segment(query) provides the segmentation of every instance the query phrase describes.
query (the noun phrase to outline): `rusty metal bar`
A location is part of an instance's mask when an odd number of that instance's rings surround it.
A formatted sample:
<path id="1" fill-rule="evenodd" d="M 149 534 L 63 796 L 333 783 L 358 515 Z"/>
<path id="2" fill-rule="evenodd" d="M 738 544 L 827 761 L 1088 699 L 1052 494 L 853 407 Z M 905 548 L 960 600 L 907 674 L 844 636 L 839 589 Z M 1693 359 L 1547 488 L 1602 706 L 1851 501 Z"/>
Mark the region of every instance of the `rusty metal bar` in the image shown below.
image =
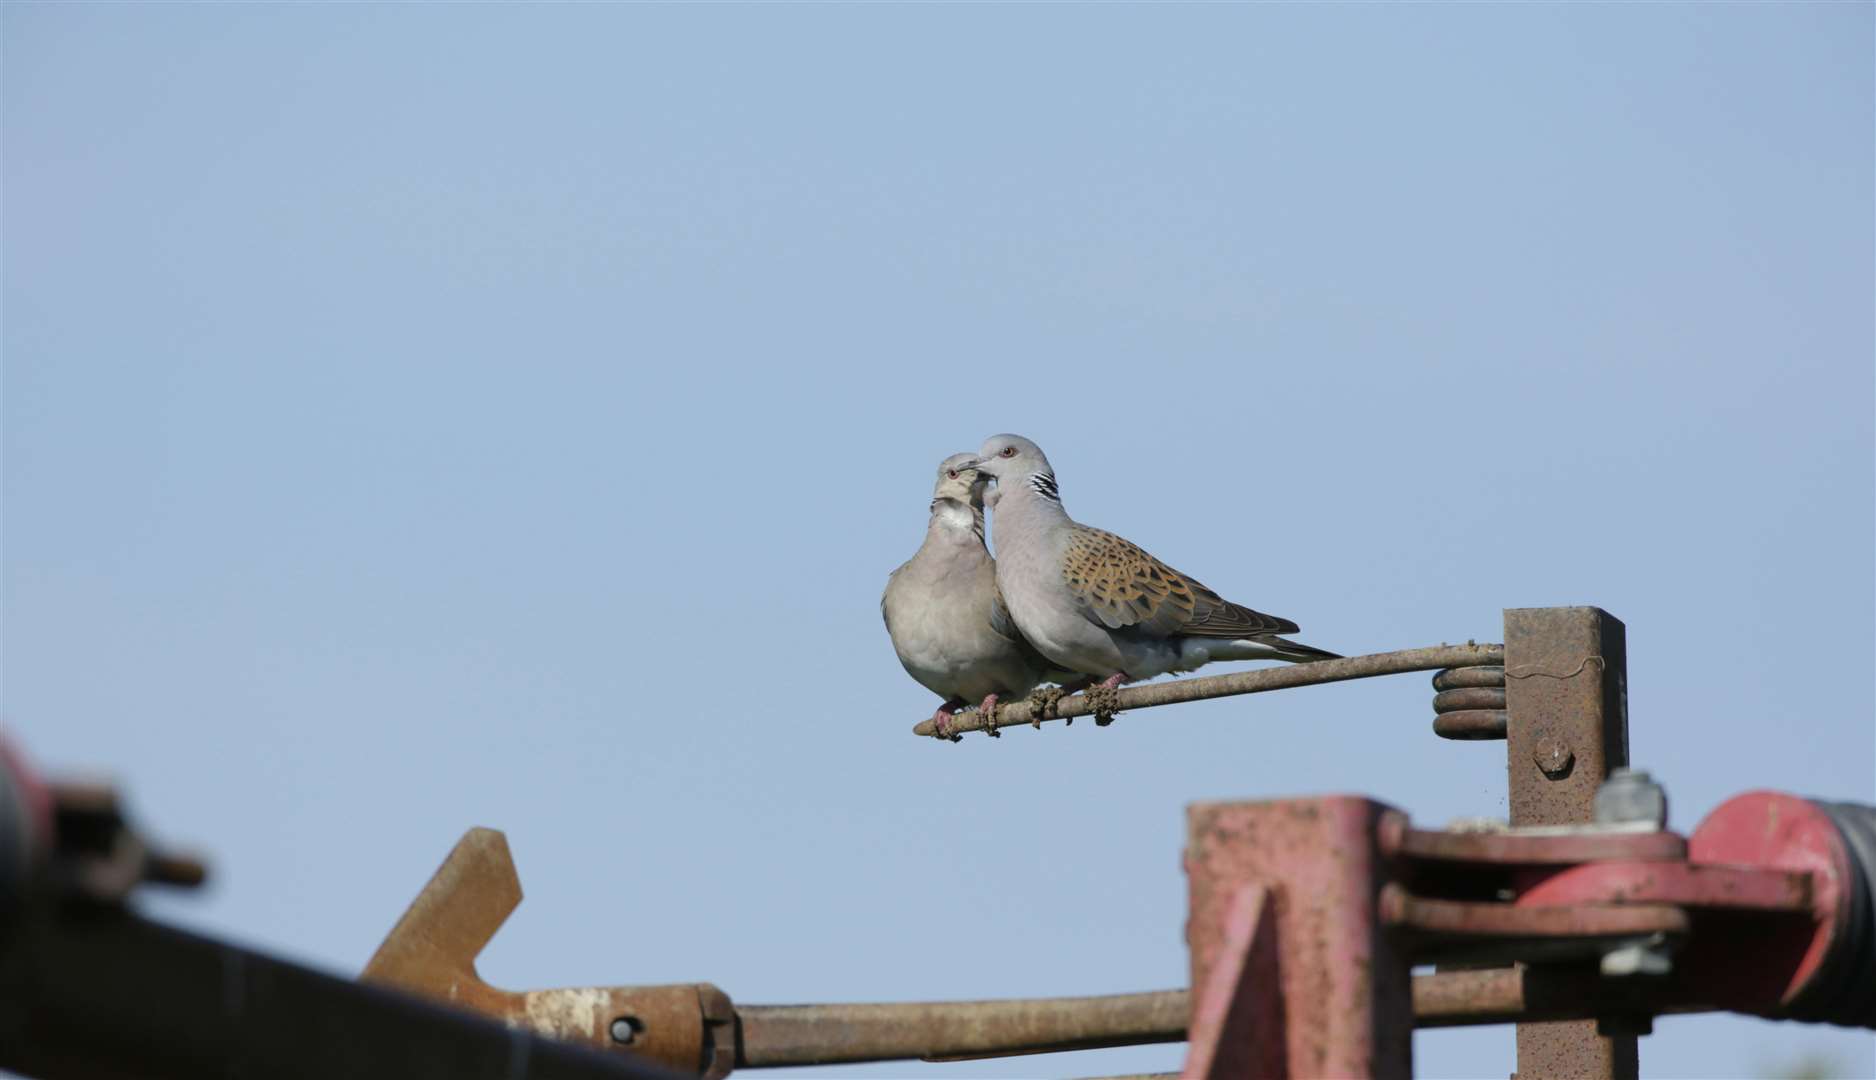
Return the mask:
<path id="1" fill-rule="evenodd" d="M 1118 689 L 1114 701 L 1117 710 L 1129 710 L 1387 675 L 1503 663 L 1504 651 L 1500 645 L 1468 643 L 1385 653 L 1176 680 Z M 1041 717 L 1034 716 L 1029 700 L 1017 701 L 998 707 L 993 725 L 975 710 L 956 715 L 949 727 L 959 733 L 1011 726 L 1057 718 L 1068 720 L 1094 712 L 1085 695 L 1064 696 Z M 915 735 L 936 736 L 936 732 L 928 718 L 913 727 Z"/>
<path id="2" fill-rule="evenodd" d="M 1189 996 L 1184 990 L 1082 997 L 956 1002 L 774 1006 L 738 1005 L 738 1067 L 773 1067 L 920 1058 L 937 1059 L 1009 1055 L 1179 1041 L 1185 1038 Z"/>
<path id="3" fill-rule="evenodd" d="M 1549 967 L 1535 980 L 1530 969 L 1522 966 L 1437 972 L 1413 977 L 1413 998 L 1416 1029 L 1556 1020 L 1590 1020 L 1614 1006 L 1633 1006 L 1634 1010 L 1655 1013 L 1694 1013 L 1715 1011 L 1712 1005 L 1695 1003 L 1681 994 L 1679 986 L 1670 984 L 1631 984 L 1605 978 L 1594 967 L 1560 966 Z"/>
<path id="4" fill-rule="evenodd" d="M 1612 769 L 1628 765 L 1625 625 L 1596 607 L 1506 609 L 1504 619 L 1509 801 L 1513 827 L 1592 823 L 1596 790 Z M 1602 1036 L 1593 1020 L 1520 1023 L 1517 1029 L 1517 1078 L 1579 1077 L 1591 1080 L 1635 1080 L 1638 1074 L 1637 1045 L 1634 1035 Z"/>
<path id="5" fill-rule="evenodd" d="M 1186 1039 L 1191 993 L 1183 989 L 1081 998 L 1016 999 L 957 1002 L 820 1004 L 799 1006 L 735 1005 L 740 1029 L 737 1068 L 758 1068 L 913 1059 L 940 1060 L 1176 1042 Z M 1533 982 L 1527 969 L 1505 968 L 1435 972 L 1413 976 L 1411 990 L 1415 1028 L 1489 1025 L 1534 1020 L 1594 1018 L 1625 988 L 1590 970 L 1564 969 Z M 1702 1012 L 1714 1009 L 1657 992 L 1663 987 L 1637 986 L 1636 1008 L 1660 1012 Z"/>

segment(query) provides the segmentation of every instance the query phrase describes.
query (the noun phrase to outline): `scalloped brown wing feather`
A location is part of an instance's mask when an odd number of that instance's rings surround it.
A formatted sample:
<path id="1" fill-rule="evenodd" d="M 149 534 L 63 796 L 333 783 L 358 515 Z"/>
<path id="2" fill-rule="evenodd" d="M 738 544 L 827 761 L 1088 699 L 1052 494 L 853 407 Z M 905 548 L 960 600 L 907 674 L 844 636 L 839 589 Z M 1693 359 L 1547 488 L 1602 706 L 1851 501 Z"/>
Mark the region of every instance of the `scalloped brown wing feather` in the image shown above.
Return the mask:
<path id="1" fill-rule="evenodd" d="M 1298 632 L 1297 624 L 1229 602 L 1199 582 L 1175 570 L 1127 540 L 1105 531 L 1076 525 L 1063 558 L 1063 578 L 1086 615 L 1113 630 L 1132 628 L 1155 637 L 1182 635 L 1229 638 L 1260 634 Z"/>

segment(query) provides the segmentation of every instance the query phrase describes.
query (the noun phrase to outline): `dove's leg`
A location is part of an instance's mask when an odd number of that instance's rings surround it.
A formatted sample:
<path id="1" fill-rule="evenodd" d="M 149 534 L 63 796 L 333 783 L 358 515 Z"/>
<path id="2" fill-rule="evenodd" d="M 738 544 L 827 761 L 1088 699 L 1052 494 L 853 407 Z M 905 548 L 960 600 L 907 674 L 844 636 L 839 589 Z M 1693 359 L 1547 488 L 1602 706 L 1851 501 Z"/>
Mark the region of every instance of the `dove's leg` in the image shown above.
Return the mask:
<path id="1" fill-rule="evenodd" d="M 1027 700 L 1030 707 L 1031 725 L 1039 730 L 1044 719 L 1054 718 L 1056 705 L 1069 691 L 1066 687 L 1039 686 L 1029 696 Z"/>
<path id="2" fill-rule="evenodd" d="M 985 733 L 992 737 L 1000 737 L 1000 732 L 995 725 L 996 717 L 996 710 L 999 700 L 999 695 L 994 692 L 987 695 L 979 706 L 979 712 L 983 720 Z"/>
<path id="3" fill-rule="evenodd" d="M 966 704 L 961 698 L 953 698 L 941 704 L 931 718 L 935 732 L 939 738 L 955 741 L 961 740 L 961 735 L 954 733 L 950 725 L 950 719 Z"/>
<path id="4" fill-rule="evenodd" d="M 1088 689 L 1085 695 L 1097 726 L 1105 726 L 1111 723 L 1117 711 L 1116 702 L 1116 692 L 1119 686 L 1133 680 L 1124 672 L 1117 672 Z"/>
<path id="5" fill-rule="evenodd" d="M 1031 709 L 1031 725 L 1039 729 L 1043 720 L 1057 717 L 1055 710 L 1058 703 L 1064 697 L 1085 689 L 1093 683 L 1092 676 L 1081 676 L 1055 687 L 1040 686 L 1027 698 Z M 1072 725 L 1072 718 L 1065 718 L 1065 725 Z"/>

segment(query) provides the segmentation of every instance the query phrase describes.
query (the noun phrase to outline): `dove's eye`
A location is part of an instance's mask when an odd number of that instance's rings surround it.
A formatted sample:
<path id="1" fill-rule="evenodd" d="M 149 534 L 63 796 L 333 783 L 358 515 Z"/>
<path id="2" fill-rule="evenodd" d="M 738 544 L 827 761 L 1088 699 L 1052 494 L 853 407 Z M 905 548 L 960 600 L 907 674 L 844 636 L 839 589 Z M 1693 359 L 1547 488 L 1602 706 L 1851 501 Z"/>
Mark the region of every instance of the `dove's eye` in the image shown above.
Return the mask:
<path id="1" fill-rule="evenodd" d="M 1001 450 L 1000 455 L 1005 458 L 1010 458 L 1015 456 L 1017 449 L 1013 446 L 1007 446 Z"/>
<path id="2" fill-rule="evenodd" d="M 957 469 L 947 470 L 947 477 L 951 479 L 956 479 L 960 476 Z"/>

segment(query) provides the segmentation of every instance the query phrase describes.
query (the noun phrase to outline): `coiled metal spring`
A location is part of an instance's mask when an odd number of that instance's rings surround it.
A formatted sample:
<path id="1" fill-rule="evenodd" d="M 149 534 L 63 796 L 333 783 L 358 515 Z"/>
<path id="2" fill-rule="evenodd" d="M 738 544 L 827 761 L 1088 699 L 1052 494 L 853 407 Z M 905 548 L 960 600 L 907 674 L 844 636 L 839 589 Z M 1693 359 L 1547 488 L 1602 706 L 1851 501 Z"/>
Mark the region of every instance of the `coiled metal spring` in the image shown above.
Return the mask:
<path id="1" fill-rule="evenodd" d="M 1432 685 L 1436 692 L 1433 702 L 1435 717 L 1433 728 L 1435 733 L 1444 738 L 1459 740 L 1502 740 L 1507 737 L 1506 686 L 1505 667 L 1501 665 L 1446 668 L 1433 674 Z"/>

